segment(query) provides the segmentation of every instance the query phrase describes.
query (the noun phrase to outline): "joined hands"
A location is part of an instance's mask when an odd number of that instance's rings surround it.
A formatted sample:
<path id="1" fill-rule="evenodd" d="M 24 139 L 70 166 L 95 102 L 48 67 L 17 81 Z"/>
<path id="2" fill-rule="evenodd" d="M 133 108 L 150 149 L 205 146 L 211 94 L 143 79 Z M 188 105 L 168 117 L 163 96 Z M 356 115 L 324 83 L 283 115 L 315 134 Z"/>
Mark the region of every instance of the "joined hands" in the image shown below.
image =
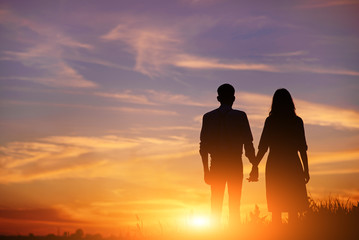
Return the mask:
<path id="1" fill-rule="evenodd" d="M 259 176 L 258 169 L 258 165 L 252 165 L 252 169 L 249 175 L 249 178 L 246 179 L 250 182 L 257 182 L 258 180 L 258 174 Z"/>

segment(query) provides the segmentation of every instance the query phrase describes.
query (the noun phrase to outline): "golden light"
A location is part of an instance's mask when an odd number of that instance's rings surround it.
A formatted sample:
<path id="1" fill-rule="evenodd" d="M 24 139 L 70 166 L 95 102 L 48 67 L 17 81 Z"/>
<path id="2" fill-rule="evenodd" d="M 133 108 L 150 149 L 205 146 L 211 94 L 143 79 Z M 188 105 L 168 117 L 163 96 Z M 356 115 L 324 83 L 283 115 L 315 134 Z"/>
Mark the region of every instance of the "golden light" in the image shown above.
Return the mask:
<path id="1" fill-rule="evenodd" d="M 209 228 L 211 223 L 211 221 L 209 217 L 203 216 L 194 216 L 190 218 L 188 223 L 191 228 L 200 229 Z"/>

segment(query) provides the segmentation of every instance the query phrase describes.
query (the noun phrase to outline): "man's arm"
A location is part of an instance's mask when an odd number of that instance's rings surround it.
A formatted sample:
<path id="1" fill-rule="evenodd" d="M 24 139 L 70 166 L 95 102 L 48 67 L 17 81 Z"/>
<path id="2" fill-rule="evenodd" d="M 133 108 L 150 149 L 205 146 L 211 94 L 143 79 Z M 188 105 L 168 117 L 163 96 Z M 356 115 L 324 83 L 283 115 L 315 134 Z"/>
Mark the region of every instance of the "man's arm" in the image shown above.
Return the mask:
<path id="1" fill-rule="evenodd" d="M 249 159 L 250 163 L 255 164 L 255 152 L 253 144 L 253 142 L 246 142 L 245 144 L 244 142 L 245 156 Z"/>
<path id="2" fill-rule="evenodd" d="M 210 184 L 209 176 L 209 172 L 208 149 L 208 126 L 205 116 L 203 116 L 201 133 L 200 134 L 200 148 L 199 152 L 201 156 L 203 166 L 204 174 L 204 181 L 208 184 Z"/>
<path id="3" fill-rule="evenodd" d="M 204 181 L 208 184 L 210 184 L 209 173 L 209 168 L 208 153 L 206 152 L 201 152 L 200 150 L 200 154 L 202 159 L 203 168 L 204 172 Z"/>
<path id="4" fill-rule="evenodd" d="M 252 169 L 248 178 L 246 179 L 250 182 L 257 182 L 259 173 L 258 172 L 258 165 L 256 161 L 255 154 L 255 152 L 253 144 L 253 138 L 250 127 L 248 119 L 246 115 L 247 114 L 244 114 L 245 118 L 244 119 L 244 130 L 243 128 L 244 136 L 244 145 L 245 155 L 249 160 L 252 165 Z"/>

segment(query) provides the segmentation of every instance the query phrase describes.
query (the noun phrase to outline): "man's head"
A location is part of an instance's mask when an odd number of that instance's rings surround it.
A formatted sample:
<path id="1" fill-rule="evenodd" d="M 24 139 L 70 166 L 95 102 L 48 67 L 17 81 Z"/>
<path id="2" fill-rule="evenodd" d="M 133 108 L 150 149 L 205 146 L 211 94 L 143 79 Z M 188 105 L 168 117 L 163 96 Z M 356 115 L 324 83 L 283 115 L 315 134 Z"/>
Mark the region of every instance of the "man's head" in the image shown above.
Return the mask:
<path id="1" fill-rule="evenodd" d="M 226 84 L 222 84 L 222 85 L 218 87 L 217 92 L 218 93 L 217 100 L 222 104 L 233 106 L 232 105 L 235 99 L 235 90 L 233 86 L 227 83 Z"/>

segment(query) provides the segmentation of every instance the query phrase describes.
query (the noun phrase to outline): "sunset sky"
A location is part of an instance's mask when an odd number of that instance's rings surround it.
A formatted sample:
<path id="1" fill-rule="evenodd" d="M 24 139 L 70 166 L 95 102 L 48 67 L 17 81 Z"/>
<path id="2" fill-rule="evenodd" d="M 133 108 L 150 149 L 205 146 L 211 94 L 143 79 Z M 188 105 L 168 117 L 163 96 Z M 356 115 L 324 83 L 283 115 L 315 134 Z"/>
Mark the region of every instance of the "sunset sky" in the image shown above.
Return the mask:
<path id="1" fill-rule="evenodd" d="M 202 115 L 218 106 L 216 90 L 220 84 L 228 82 L 236 88 L 236 101 L 233 106 L 246 112 L 251 126 L 256 149 L 274 91 L 279 88 L 287 88 L 293 96 L 298 114 L 304 121 L 307 140 L 311 179 L 307 186 L 309 194 L 315 199 L 326 199 L 330 196 L 359 201 L 359 0 L 230 1 L 218 0 L 137 1 L 133 0 L 79 0 L 75 1 L 55 0 L 0 0 L 0 234 L 54 233 L 82 228 L 87 232 L 115 233 L 137 224 L 136 214 L 145 224 L 181 224 L 192 215 L 205 216 L 210 213 L 210 187 L 203 182 L 203 172 L 198 149 Z M 257 204 L 262 212 L 266 213 L 264 178 L 265 157 L 260 166 L 261 175 L 258 183 L 244 182 L 242 198 L 242 214 L 243 218 Z M 248 175 L 250 168 L 249 160 L 244 157 L 244 175 Z"/>

